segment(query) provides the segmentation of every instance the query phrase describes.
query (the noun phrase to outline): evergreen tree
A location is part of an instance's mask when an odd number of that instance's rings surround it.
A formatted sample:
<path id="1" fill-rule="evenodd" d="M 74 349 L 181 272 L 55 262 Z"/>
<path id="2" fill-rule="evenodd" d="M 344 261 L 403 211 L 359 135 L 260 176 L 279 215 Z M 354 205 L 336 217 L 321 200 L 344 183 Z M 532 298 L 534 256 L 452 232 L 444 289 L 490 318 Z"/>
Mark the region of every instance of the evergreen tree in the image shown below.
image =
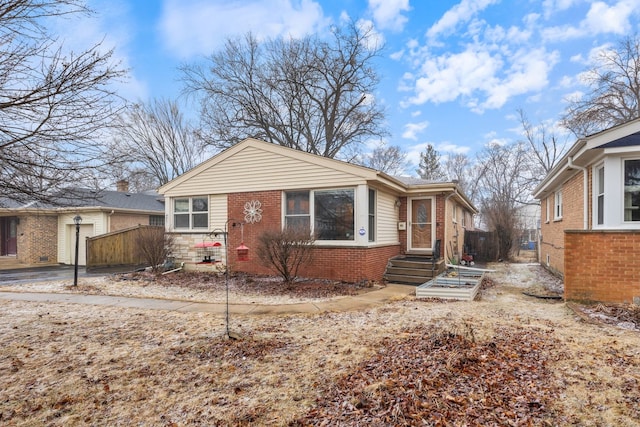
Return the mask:
<path id="1" fill-rule="evenodd" d="M 424 152 L 420 154 L 420 160 L 418 168 L 416 171 L 421 179 L 433 181 L 446 181 L 446 175 L 440 163 L 440 154 L 430 143 Z"/>

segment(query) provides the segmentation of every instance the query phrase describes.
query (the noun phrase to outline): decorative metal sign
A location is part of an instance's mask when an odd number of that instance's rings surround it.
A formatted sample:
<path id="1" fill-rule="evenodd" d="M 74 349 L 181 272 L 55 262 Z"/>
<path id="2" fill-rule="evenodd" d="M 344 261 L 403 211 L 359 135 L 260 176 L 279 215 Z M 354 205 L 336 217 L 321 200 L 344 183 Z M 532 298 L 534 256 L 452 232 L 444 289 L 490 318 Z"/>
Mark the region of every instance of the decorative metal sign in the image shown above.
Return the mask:
<path id="1" fill-rule="evenodd" d="M 245 217 L 244 218 L 246 223 L 256 223 L 261 221 L 262 215 L 261 202 L 257 200 L 253 200 L 245 203 L 244 208 L 244 213 Z"/>

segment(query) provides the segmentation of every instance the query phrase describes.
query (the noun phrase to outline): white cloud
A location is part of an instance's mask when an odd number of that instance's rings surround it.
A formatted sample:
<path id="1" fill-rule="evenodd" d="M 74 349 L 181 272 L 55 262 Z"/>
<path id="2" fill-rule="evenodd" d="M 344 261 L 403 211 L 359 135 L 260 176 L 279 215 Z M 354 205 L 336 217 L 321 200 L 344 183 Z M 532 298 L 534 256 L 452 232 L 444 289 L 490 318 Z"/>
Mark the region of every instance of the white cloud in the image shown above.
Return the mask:
<path id="1" fill-rule="evenodd" d="M 598 34 L 609 34 L 622 35 L 627 33 L 632 30 L 631 17 L 640 15 L 640 3 L 636 0 L 621 0 L 611 5 L 601 1 L 596 1 L 592 3 L 584 19 L 580 21 L 577 26 L 568 25 L 551 27 L 547 28 L 542 31 L 543 39 L 549 41 L 562 41 L 585 37 L 592 37 Z"/>
<path id="2" fill-rule="evenodd" d="M 392 59 L 397 61 L 401 59 L 404 55 L 404 50 L 400 49 L 402 50 L 399 50 L 390 54 L 389 57 Z"/>
<path id="3" fill-rule="evenodd" d="M 629 19 L 635 10 L 636 12 L 640 9 L 640 5 L 637 0 L 624 0 L 610 6 L 603 2 L 594 2 L 588 12 L 583 27 L 591 34 L 609 33 L 621 35 L 629 31 L 631 27 Z"/>
<path id="4" fill-rule="evenodd" d="M 426 129 L 429 125 L 429 121 L 424 121 L 417 123 L 409 123 L 405 124 L 404 129 L 405 129 L 401 136 L 406 139 L 418 140 L 417 135 Z"/>
<path id="5" fill-rule="evenodd" d="M 175 55 L 182 58 L 188 58 L 194 55 L 210 53 L 221 46 L 227 37 L 252 31 L 258 38 L 278 37 L 283 35 L 297 37 L 317 32 L 326 26 L 330 21 L 324 17 L 322 8 L 318 2 L 311 0 L 294 1 L 290 0 L 249 0 L 241 2 L 225 0 L 165 0 L 159 26 L 166 48 Z"/>
<path id="6" fill-rule="evenodd" d="M 470 151 L 470 147 L 466 146 L 461 146 L 448 142 L 437 144 L 436 149 L 440 154 L 450 153 L 457 154 L 466 154 Z"/>
<path id="7" fill-rule="evenodd" d="M 565 75 L 560 78 L 558 82 L 558 86 L 562 88 L 567 88 L 572 87 L 575 83 L 575 76 L 569 76 Z"/>
<path id="8" fill-rule="evenodd" d="M 454 31 L 460 23 L 468 22 L 473 16 L 487 7 L 498 2 L 500 0 L 462 0 L 461 2 L 453 7 L 444 14 L 441 19 L 432 26 L 427 32 L 427 38 L 434 38 L 441 34 L 448 34 Z"/>
<path id="9" fill-rule="evenodd" d="M 402 106 L 421 105 L 428 102 L 435 104 L 460 100 L 472 111 L 480 113 L 488 109 L 497 109 L 502 107 L 514 96 L 525 94 L 534 95 L 548 85 L 550 72 L 559 60 L 559 53 L 549 52 L 542 48 L 532 49 L 526 42 L 529 36 L 528 32 L 515 29 L 508 31 L 495 27 L 486 33 L 490 38 L 489 42 L 478 42 L 468 45 L 463 52 L 455 53 L 447 52 L 437 57 L 430 52 L 420 52 L 422 64 L 418 75 L 405 74 L 401 89 L 411 89 L 414 93 Z M 522 46 L 514 52 L 511 42 Z"/>
<path id="10" fill-rule="evenodd" d="M 556 13 L 563 11 L 568 9 L 581 0 L 543 0 L 543 11 L 544 15 L 547 19 Z"/>
<path id="11" fill-rule="evenodd" d="M 401 14 L 403 12 L 407 12 L 411 9 L 409 5 L 409 0 L 369 0 L 369 7 L 372 13 L 374 19 L 377 25 L 381 29 L 389 29 L 395 31 L 401 31 L 407 21 L 407 17 Z"/>
<path id="12" fill-rule="evenodd" d="M 549 53 L 542 49 L 534 50 L 522 50 L 512 58 L 510 58 L 511 66 L 506 72 L 505 78 L 497 80 L 492 80 L 493 85 L 487 90 L 488 97 L 481 105 L 478 112 L 482 112 L 486 109 L 496 109 L 501 107 L 506 103 L 508 99 L 514 96 L 524 94 L 529 92 L 542 90 L 548 83 L 548 76 L 554 65 L 558 62 L 559 54 L 555 52 Z"/>
<path id="13" fill-rule="evenodd" d="M 470 46 L 463 52 L 455 54 L 446 54 L 439 57 L 431 57 L 426 59 L 422 65 L 421 76 L 416 79 L 414 87 L 415 95 L 408 100 L 409 104 L 419 105 L 428 102 L 438 103 L 452 101 L 461 96 L 470 96 L 478 89 L 482 90 L 488 88 L 503 64 L 499 57 L 494 57 L 487 51 Z"/>

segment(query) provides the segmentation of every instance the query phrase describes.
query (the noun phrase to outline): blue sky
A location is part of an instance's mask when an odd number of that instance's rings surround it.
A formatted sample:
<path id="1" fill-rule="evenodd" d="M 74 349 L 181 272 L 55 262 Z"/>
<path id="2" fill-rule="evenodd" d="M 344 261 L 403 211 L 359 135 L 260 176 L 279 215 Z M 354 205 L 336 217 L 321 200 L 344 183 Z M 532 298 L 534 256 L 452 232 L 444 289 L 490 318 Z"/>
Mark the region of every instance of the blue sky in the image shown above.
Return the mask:
<path id="1" fill-rule="evenodd" d="M 64 23 L 58 30 L 71 46 L 103 39 L 106 46 L 115 47 L 115 55 L 131 72 L 129 81 L 120 87 L 121 94 L 131 100 L 159 97 L 177 98 L 181 88 L 177 65 L 196 61 L 220 47 L 226 37 L 252 32 L 261 37 L 326 33 L 328 26 L 347 18 L 371 24 L 386 46 L 377 64 L 382 80 L 375 97 L 388 111 L 389 144 L 401 146 L 408 154 L 414 171 L 421 151 L 430 143 L 443 155 L 461 152 L 472 156 L 490 142 L 509 142 L 522 139 L 517 109 L 523 109 L 533 124 L 544 122 L 553 127 L 564 107 L 566 97 L 586 91 L 579 76 L 589 65 L 595 51 L 613 44 L 622 37 L 640 32 L 640 0 L 630 0 L 312 0 L 88 0 L 88 4 L 97 12 L 96 16 Z"/>

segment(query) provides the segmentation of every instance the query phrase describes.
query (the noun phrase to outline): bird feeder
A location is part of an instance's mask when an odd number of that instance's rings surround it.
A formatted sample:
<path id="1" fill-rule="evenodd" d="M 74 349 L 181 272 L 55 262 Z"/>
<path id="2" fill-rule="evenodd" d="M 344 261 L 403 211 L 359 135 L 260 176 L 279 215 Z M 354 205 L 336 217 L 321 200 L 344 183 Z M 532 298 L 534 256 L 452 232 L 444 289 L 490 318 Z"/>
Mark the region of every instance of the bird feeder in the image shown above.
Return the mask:
<path id="1" fill-rule="evenodd" d="M 202 259 L 201 263 L 212 263 L 221 260 L 221 254 L 220 256 L 222 244 L 219 242 L 204 241 L 194 245 L 198 252 L 198 257 Z"/>
<path id="2" fill-rule="evenodd" d="M 242 243 L 236 249 L 238 260 L 239 261 L 249 261 L 249 248 Z"/>

